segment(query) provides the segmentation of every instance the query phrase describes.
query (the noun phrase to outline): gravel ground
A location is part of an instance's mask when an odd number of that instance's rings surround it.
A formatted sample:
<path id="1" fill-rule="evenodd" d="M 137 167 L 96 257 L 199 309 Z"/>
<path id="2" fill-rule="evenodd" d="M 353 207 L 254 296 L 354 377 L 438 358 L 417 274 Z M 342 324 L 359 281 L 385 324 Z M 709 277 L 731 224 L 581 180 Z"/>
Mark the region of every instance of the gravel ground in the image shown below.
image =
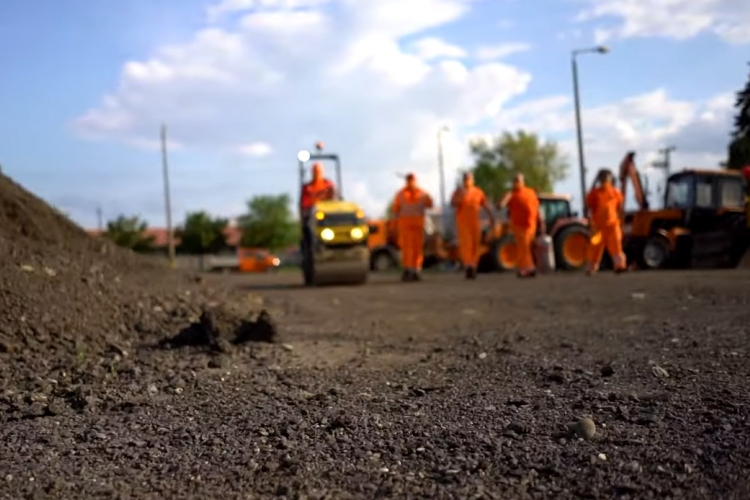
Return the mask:
<path id="1" fill-rule="evenodd" d="M 62 355 L 47 343 L 17 346 L 0 354 L 3 396 L 0 400 L 0 498 L 199 498 L 203 499 L 300 498 L 693 498 L 750 499 L 749 377 L 750 271 L 739 271 L 634 273 L 625 276 L 562 274 L 522 282 L 509 275 L 483 275 L 475 282 L 465 282 L 460 275 L 428 275 L 423 283 L 401 284 L 395 276 L 377 276 L 364 287 L 303 289 L 298 275 L 207 277 L 202 284 L 182 282 L 163 292 L 154 292 L 146 318 L 155 318 L 141 333 L 124 312 L 108 343 L 98 342 L 91 332 L 77 350 Z M 225 321 L 218 312 L 214 323 L 233 326 L 242 313 L 255 314 L 264 308 L 279 330 L 273 342 L 231 343 L 226 327 L 203 346 L 159 346 L 220 299 L 232 312 Z M 594 437 L 570 425 L 587 416 L 597 425 Z M 201 300 L 179 301 L 187 289 Z"/>
<path id="2" fill-rule="evenodd" d="M 59 499 L 446 498 L 749 498 L 748 357 L 750 270 L 724 272 L 603 274 L 591 280 L 580 274 L 561 274 L 524 282 L 507 275 L 485 275 L 471 283 L 454 274 L 428 274 L 424 283 L 399 283 L 396 275 L 376 276 L 364 287 L 304 289 L 297 274 L 257 276 L 189 276 L 90 236 L 12 180 L 0 177 L 0 499 Z"/>

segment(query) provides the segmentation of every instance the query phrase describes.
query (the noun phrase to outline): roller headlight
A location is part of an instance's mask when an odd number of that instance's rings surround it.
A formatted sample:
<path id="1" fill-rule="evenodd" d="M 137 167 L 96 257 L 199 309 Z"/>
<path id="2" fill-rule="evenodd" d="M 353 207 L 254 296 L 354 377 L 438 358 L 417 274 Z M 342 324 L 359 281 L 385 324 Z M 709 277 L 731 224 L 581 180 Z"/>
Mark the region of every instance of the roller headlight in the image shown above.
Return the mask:
<path id="1" fill-rule="evenodd" d="M 350 232 L 350 236 L 354 239 L 361 239 L 364 237 L 364 233 L 362 229 L 360 228 L 353 228 Z"/>
<path id="2" fill-rule="evenodd" d="M 326 228 L 321 231 L 320 236 L 322 240 L 326 241 L 330 241 L 334 239 L 335 235 L 332 229 L 328 228 Z"/>
<path id="3" fill-rule="evenodd" d="M 274 258 L 272 262 L 274 266 L 279 266 L 280 264 L 280 259 L 278 258 Z"/>

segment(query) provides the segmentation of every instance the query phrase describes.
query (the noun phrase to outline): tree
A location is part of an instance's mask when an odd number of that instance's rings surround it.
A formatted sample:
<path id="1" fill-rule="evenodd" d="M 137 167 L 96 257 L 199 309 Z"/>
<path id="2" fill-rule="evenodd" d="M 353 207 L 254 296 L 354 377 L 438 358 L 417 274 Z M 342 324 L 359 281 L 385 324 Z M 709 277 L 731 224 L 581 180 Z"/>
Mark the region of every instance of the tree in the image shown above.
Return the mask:
<path id="1" fill-rule="evenodd" d="M 555 142 L 541 142 L 536 134 L 519 131 L 515 135 L 506 132 L 489 142 L 485 140 L 474 141 L 470 146 L 470 151 L 474 159 L 474 166 L 471 170 L 474 174 L 476 185 L 484 190 L 489 199 L 497 201 L 511 188 L 513 177 L 519 173 L 523 174 L 527 185 L 541 192 L 551 192 L 555 183 L 566 178 L 569 167 L 568 161 L 560 152 Z"/>
<path id="2" fill-rule="evenodd" d="M 227 246 L 225 230 L 228 225 L 228 220 L 221 218 L 212 218 L 209 213 L 202 211 L 188 212 L 183 226 L 177 229 L 176 234 L 180 239 L 179 251 L 189 254 L 201 254 L 216 253 Z"/>
<path id="3" fill-rule="evenodd" d="M 241 245 L 246 247 L 263 248 L 274 250 L 282 249 L 297 242 L 300 236 L 299 224 L 293 219 L 290 207 L 290 197 L 286 194 L 280 195 L 263 195 L 254 197 L 247 203 L 248 213 L 240 218 L 239 222 L 242 229 Z"/>
<path id="4" fill-rule="evenodd" d="M 744 88 L 744 89 L 737 92 L 735 104 L 736 112 L 732 134 L 732 140 L 729 146 L 729 156 L 727 164 L 728 168 L 733 169 L 740 169 L 745 166 L 750 164 L 750 76 Z"/>
<path id="5" fill-rule="evenodd" d="M 153 248 L 154 237 L 146 234 L 148 227 L 147 223 L 143 221 L 137 216 L 127 217 L 121 214 L 117 219 L 107 222 L 107 227 L 103 236 L 109 239 L 119 246 L 131 249 L 137 252 L 147 251 Z"/>

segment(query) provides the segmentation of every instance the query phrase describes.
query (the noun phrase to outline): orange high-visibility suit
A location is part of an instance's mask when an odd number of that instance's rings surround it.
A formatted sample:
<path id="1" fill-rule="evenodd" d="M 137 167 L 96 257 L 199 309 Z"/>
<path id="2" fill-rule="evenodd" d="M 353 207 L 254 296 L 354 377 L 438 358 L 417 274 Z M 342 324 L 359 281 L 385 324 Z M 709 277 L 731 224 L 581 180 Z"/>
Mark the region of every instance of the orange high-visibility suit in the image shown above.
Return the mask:
<path id="1" fill-rule="evenodd" d="M 310 209 L 319 201 L 333 199 L 335 196 L 335 185 L 329 180 L 323 177 L 323 169 L 321 164 L 315 163 L 312 169 L 313 179 L 309 182 L 303 185 L 300 197 L 300 211 L 301 219 L 304 220 L 309 214 Z"/>
<path id="2" fill-rule="evenodd" d="M 521 185 L 514 188 L 507 204 L 509 211 L 511 230 L 516 242 L 517 254 L 517 270 L 520 275 L 528 275 L 535 273 L 535 265 L 532 250 L 533 243 L 536 233 L 539 216 L 539 201 L 536 192 L 531 188 Z"/>
<path id="3" fill-rule="evenodd" d="M 475 185 L 469 184 L 455 191 L 452 198 L 452 203 L 456 211 L 456 225 L 460 256 L 463 266 L 468 270 L 476 270 L 480 258 L 481 226 L 480 211 L 484 208 L 491 214 L 485 193 Z"/>
<path id="4" fill-rule="evenodd" d="M 424 219 L 426 210 L 434 205 L 431 197 L 417 186 L 413 176 L 407 176 L 407 186 L 400 190 L 394 200 L 392 209 L 397 221 L 398 235 L 402 266 L 407 273 L 416 274 L 421 270 L 424 256 Z"/>
<path id="5" fill-rule="evenodd" d="M 594 272 L 598 270 L 605 248 L 609 253 L 616 271 L 626 270 L 626 258 L 622 246 L 622 230 L 619 217 L 620 209 L 624 202 L 622 193 L 610 183 L 606 183 L 592 189 L 586 197 L 586 205 L 591 214 L 591 223 L 592 233 L 588 253 L 588 272 Z"/>

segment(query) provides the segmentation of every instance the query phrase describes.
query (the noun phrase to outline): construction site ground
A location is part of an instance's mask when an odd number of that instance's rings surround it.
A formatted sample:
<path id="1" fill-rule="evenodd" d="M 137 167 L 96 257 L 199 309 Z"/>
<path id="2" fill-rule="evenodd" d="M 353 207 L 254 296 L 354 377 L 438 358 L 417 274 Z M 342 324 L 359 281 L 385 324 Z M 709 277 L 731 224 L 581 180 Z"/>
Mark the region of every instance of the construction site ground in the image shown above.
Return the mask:
<path id="1" fill-rule="evenodd" d="M 302 288 L 299 274 L 206 276 L 194 290 L 207 290 L 252 313 L 265 309 L 279 328 L 275 343 L 247 342 L 231 349 L 154 348 L 135 340 L 169 338 L 188 318 L 151 326 L 142 336 L 93 350 L 58 359 L 52 347 L 31 349 L 24 360 L 15 346 L 2 348 L 3 381 L 0 420 L 0 498 L 199 498 L 204 499 L 301 498 L 712 498 L 731 499 L 750 498 L 750 390 L 750 270 L 697 272 L 636 272 L 618 277 L 606 272 L 594 278 L 565 273 L 522 281 L 509 274 L 482 275 L 472 283 L 456 273 L 426 274 L 423 283 L 400 283 L 396 274 L 375 275 L 364 287 Z M 597 425 L 593 439 L 585 440 L 569 434 L 569 425 L 586 415 Z M 171 305 L 162 303 L 154 308 L 160 314 Z"/>

